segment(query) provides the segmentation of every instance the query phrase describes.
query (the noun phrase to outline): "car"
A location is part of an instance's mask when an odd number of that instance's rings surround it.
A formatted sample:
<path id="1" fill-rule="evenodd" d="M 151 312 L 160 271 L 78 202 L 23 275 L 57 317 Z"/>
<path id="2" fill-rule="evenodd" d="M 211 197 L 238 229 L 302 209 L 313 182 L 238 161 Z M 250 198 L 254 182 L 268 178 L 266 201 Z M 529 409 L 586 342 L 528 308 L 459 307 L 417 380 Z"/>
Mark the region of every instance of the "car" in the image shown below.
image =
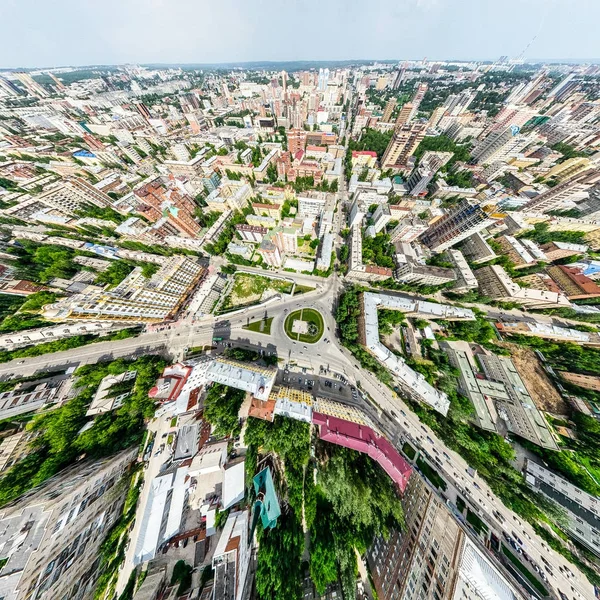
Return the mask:
<path id="1" fill-rule="evenodd" d="M 307 350 L 307 346 L 305 344 L 303 347 L 304 350 Z"/>

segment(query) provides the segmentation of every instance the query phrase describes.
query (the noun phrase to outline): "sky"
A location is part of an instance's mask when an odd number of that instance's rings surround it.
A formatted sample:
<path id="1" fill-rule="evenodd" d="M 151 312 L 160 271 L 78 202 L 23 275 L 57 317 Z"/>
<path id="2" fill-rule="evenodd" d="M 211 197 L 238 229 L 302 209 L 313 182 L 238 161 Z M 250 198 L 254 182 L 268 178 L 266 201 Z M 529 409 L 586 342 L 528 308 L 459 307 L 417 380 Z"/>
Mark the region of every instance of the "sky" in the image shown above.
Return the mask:
<path id="1" fill-rule="evenodd" d="M 525 59 L 588 59 L 600 57 L 597 24 L 600 20 L 600 2 L 596 0 L 99 0 L 0 0 L 0 68 L 137 63 L 210 63 L 252 61 L 335 60 L 369 59 L 494 60 L 503 54 L 516 59 L 530 43 Z"/>

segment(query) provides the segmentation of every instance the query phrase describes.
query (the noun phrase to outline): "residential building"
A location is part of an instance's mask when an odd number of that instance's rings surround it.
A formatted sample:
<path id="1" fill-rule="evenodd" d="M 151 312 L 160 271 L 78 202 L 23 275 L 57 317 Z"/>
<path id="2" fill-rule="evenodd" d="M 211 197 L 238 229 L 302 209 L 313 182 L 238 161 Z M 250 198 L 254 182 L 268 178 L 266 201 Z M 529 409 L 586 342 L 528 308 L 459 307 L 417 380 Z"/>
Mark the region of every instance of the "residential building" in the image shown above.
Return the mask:
<path id="1" fill-rule="evenodd" d="M 227 252 L 228 254 L 240 256 L 248 261 L 250 259 L 253 253 L 253 248 L 250 246 L 234 242 L 230 242 L 227 247 Z"/>
<path id="2" fill-rule="evenodd" d="M 375 234 L 383 230 L 387 224 L 392 218 L 389 206 L 388 204 L 379 204 L 373 213 L 371 219 L 373 223 L 372 227 L 374 228 Z"/>
<path id="3" fill-rule="evenodd" d="M 502 250 L 502 254 L 506 255 L 513 264 L 514 269 L 525 268 L 536 264 L 537 260 L 532 255 L 524 246 L 521 241 L 511 236 L 508 235 L 504 236 L 500 236 L 495 240 L 499 245 Z"/>
<path id="4" fill-rule="evenodd" d="M 411 216 L 406 217 L 399 221 L 398 225 L 393 229 L 390 235 L 390 241 L 393 243 L 410 243 L 416 240 L 428 228 L 428 224 L 417 216 Z"/>
<path id="5" fill-rule="evenodd" d="M 591 345 L 595 346 L 600 345 L 600 334 L 596 332 L 587 332 L 537 321 L 533 323 L 525 321 L 520 322 L 504 322 L 496 323 L 495 325 L 499 332 L 506 335 L 510 335 L 515 334 L 542 338 L 557 341 L 570 342 L 583 345 Z M 569 376 L 574 374 L 567 373 Z"/>
<path id="6" fill-rule="evenodd" d="M 457 281 L 451 290 L 455 292 L 462 293 L 478 288 L 478 282 L 472 270 L 464 256 L 460 250 L 450 249 L 445 252 L 450 261 L 454 266 L 455 273 L 457 274 Z"/>
<path id="7" fill-rule="evenodd" d="M 285 227 L 281 228 L 278 228 L 271 233 L 270 240 L 277 246 L 281 252 L 295 254 L 298 252 L 298 229 L 291 227 Z"/>
<path id="8" fill-rule="evenodd" d="M 137 447 L 108 458 L 78 463 L 66 469 L 3 508 L 0 514 L 0 548 L 5 559 L 0 570 L 0 596 L 6 600 L 47 599 L 68 598 L 74 600 L 87 600 L 93 596 L 94 587 L 101 572 L 101 566 L 98 560 L 101 545 L 119 517 L 129 488 L 127 473 L 137 454 Z"/>
<path id="9" fill-rule="evenodd" d="M 371 151 L 363 150 L 365 151 L 352 151 L 351 156 L 351 162 L 353 170 L 357 169 L 372 168 L 376 167 L 377 159 L 377 152 Z"/>
<path id="10" fill-rule="evenodd" d="M 522 596 L 499 570 L 490 562 L 473 542 L 445 504 L 427 485 L 422 478 L 413 476 L 410 480 L 402 502 L 406 525 L 403 531 L 393 530 L 387 540 L 379 535 L 367 553 L 367 560 L 378 597 L 388 600 L 407 600 L 420 597 L 441 600 L 481 600 L 485 599 L 522 600 Z"/>
<path id="11" fill-rule="evenodd" d="M 583 254 L 587 251 L 588 246 L 581 244 L 577 244 L 558 242 L 550 242 L 541 246 L 541 247 L 546 257 L 549 262 L 554 262 L 563 258 Z"/>
<path id="12" fill-rule="evenodd" d="M 435 252 L 441 252 L 455 245 L 492 224 L 494 220 L 491 216 L 491 208 L 482 206 L 472 201 L 465 199 L 445 215 L 430 226 L 420 238 L 421 242 Z"/>
<path id="13" fill-rule="evenodd" d="M 480 294 L 498 301 L 514 302 L 534 308 L 569 307 L 570 303 L 563 294 L 553 291 L 524 288 L 515 283 L 500 265 L 489 265 L 478 269 L 474 272 L 479 285 Z"/>
<path id="14" fill-rule="evenodd" d="M 138 203 L 136 211 L 152 223 L 165 219 L 180 233 L 189 237 L 196 237 L 201 229 L 194 217 L 194 213 L 197 206 L 191 197 L 177 189 L 170 187 L 159 177 L 134 190 Z"/>
<path id="15" fill-rule="evenodd" d="M 492 132 L 475 147 L 472 152 L 472 157 L 477 164 L 484 165 L 488 165 L 497 162 L 505 162 L 510 158 L 520 153 L 529 145 L 534 142 L 537 138 L 534 134 L 526 135 L 522 135 L 518 126 L 513 125 L 505 129 Z"/>
<path id="16" fill-rule="evenodd" d="M 81 179 L 75 177 L 71 177 L 60 181 L 52 185 L 45 191 L 35 197 L 36 201 L 48 207 L 58 209 L 68 215 L 73 215 L 76 211 L 80 211 L 91 205 L 101 208 L 112 206 L 112 199 L 106 194 L 98 190 L 92 185 Z"/>
<path id="17" fill-rule="evenodd" d="M 568 202 L 576 202 L 574 201 L 585 199 L 589 190 L 600 182 L 600 170 L 590 170 L 581 173 L 578 175 L 551 188 L 537 196 L 524 205 L 523 211 L 529 212 L 546 213 L 550 211 L 568 207 Z"/>
<path id="18" fill-rule="evenodd" d="M 263 239 L 257 251 L 262 257 L 264 261 L 267 265 L 272 266 L 278 268 L 282 266 L 283 261 L 281 253 L 278 247 L 271 241 L 267 239 Z"/>
<path id="19" fill-rule="evenodd" d="M 351 229 L 356 226 L 360 226 L 364 217 L 366 213 L 363 209 L 362 205 L 355 199 L 351 206 L 348 218 L 348 225 Z"/>
<path id="20" fill-rule="evenodd" d="M 559 506 L 565 515 L 567 523 L 564 529 L 593 553 L 600 557 L 600 499 L 584 491 L 558 475 L 529 459 L 527 459 L 525 478 L 528 485 Z"/>
<path id="21" fill-rule="evenodd" d="M 236 226 L 236 231 L 242 238 L 244 240 L 249 242 L 260 243 L 269 230 L 264 227 L 259 227 L 245 224 L 241 224 Z"/>
<path id="22" fill-rule="evenodd" d="M 411 196 L 418 196 L 424 194 L 427 190 L 429 183 L 433 180 L 434 172 L 423 167 L 417 167 L 413 172 L 407 181 L 407 185 Z"/>
<path id="23" fill-rule="evenodd" d="M 333 249 L 333 234 L 327 233 L 323 236 L 319 252 L 319 254 L 316 263 L 316 268 L 321 271 L 326 271 L 330 268 L 331 264 L 332 255 Z"/>
<path id="24" fill-rule="evenodd" d="M 316 219 L 324 209 L 327 199 L 327 194 L 323 192 L 309 192 L 298 197 L 298 215 L 301 217 L 312 217 Z"/>
<path id="25" fill-rule="evenodd" d="M 397 99 L 393 96 L 387 103 L 384 110 L 382 117 L 382 122 L 388 123 L 390 120 L 397 103 Z"/>
<path id="26" fill-rule="evenodd" d="M 382 158 L 382 168 L 403 168 L 407 163 L 408 158 L 413 155 L 419 144 L 423 140 L 428 125 L 420 123 L 415 123 L 410 125 L 402 125 L 396 128 L 388 146 Z"/>
<path id="27" fill-rule="evenodd" d="M 600 376 L 586 375 L 576 373 L 561 371 L 560 374 L 561 378 L 572 384 L 582 388 L 600 392 Z"/>
<path id="28" fill-rule="evenodd" d="M 248 539 L 249 535 L 249 511 L 236 511 L 229 514 L 214 552 L 212 560 L 212 567 L 214 571 L 213 600 L 243 600 L 252 550 L 252 541 Z"/>
<path id="29" fill-rule="evenodd" d="M 300 151 L 304 151 L 306 144 L 306 140 L 307 136 L 306 132 L 302 129 L 290 129 L 287 133 L 288 151 L 294 156 Z"/>
<path id="30" fill-rule="evenodd" d="M 400 127 L 408 123 L 414 110 L 414 105 L 410 102 L 406 102 L 402 107 L 399 112 L 395 122 L 395 127 Z"/>
<path id="31" fill-rule="evenodd" d="M 258 215 L 250 214 L 245 217 L 248 225 L 259 228 L 264 229 L 271 229 L 277 226 L 277 221 L 273 217 Z"/>
<path id="32" fill-rule="evenodd" d="M 395 256 L 396 262 L 396 267 L 394 274 L 397 280 L 401 283 L 420 285 L 441 285 L 456 280 L 456 275 L 452 269 L 431 266 L 417 262 L 414 257 L 406 254 L 399 254 Z"/>
<path id="33" fill-rule="evenodd" d="M 600 286 L 588 277 L 582 274 L 580 270 L 571 266 L 561 265 L 554 265 L 547 268 L 546 272 L 565 294 L 569 300 L 600 297 Z"/>
<path id="34" fill-rule="evenodd" d="M 165 259 L 165 264 L 150 279 L 144 276 L 140 267 L 136 267 L 120 284 L 109 290 L 94 291 L 74 295 L 44 307 L 43 313 L 46 319 L 58 321 L 73 319 L 86 319 L 137 322 L 158 322 L 174 317 L 194 291 L 206 272 L 204 267 L 192 259 L 180 255 Z"/>
<path id="35" fill-rule="evenodd" d="M 243 390 L 251 394 L 256 398 L 260 400 L 267 400 L 275 381 L 277 370 L 269 367 L 263 367 L 250 363 L 245 363 L 223 358 L 219 358 L 210 362 L 206 371 L 206 378 L 210 381 Z"/>
<path id="36" fill-rule="evenodd" d="M 415 300 L 411 298 L 365 292 L 360 296 L 361 308 L 361 315 L 358 322 L 359 342 L 383 365 L 388 369 L 406 394 L 417 401 L 424 403 L 446 416 L 449 406 L 449 400 L 446 394 L 436 389 L 427 382 L 424 376 L 410 368 L 401 357 L 399 357 L 382 344 L 379 337 L 378 309 L 398 310 L 406 313 L 425 316 L 430 319 L 473 320 L 475 316 L 471 310 L 447 305 Z"/>

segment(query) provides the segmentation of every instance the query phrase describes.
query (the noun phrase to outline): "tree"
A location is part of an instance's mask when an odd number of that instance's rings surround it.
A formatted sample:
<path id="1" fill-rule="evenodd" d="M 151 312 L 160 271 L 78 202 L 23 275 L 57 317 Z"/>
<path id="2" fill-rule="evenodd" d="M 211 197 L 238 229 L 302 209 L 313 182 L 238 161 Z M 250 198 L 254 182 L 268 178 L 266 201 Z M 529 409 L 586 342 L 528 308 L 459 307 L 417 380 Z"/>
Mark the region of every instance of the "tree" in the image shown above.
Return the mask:
<path id="1" fill-rule="evenodd" d="M 238 435 L 241 430 L 239 419 L 239 411 L 242 405 L 245 395 L 244 391 L 229 387 L 221 384 L 216 383 L 211 386 L 206 397 L 205 402 L 204 417 L 214 428 L 214 434 L 218 437 L 234 436 Z"/>

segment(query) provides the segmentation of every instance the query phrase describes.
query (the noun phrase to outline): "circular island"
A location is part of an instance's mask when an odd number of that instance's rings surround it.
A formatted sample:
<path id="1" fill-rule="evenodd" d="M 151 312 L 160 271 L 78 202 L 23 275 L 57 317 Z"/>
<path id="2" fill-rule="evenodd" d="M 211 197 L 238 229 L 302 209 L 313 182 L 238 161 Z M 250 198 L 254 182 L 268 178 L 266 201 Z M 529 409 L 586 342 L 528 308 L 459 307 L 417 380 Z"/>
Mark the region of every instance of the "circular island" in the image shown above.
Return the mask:
<path id="1" fill-rule="evenodd" d="M 285 320 L 284 327 L 286 333 L 292 340 L 307 343 L 313 344 L 319 341 L 324 332 L 324 321 L 322 316 L 318 311 L 308 308 L 304 308 L 290 313 Z"/>

